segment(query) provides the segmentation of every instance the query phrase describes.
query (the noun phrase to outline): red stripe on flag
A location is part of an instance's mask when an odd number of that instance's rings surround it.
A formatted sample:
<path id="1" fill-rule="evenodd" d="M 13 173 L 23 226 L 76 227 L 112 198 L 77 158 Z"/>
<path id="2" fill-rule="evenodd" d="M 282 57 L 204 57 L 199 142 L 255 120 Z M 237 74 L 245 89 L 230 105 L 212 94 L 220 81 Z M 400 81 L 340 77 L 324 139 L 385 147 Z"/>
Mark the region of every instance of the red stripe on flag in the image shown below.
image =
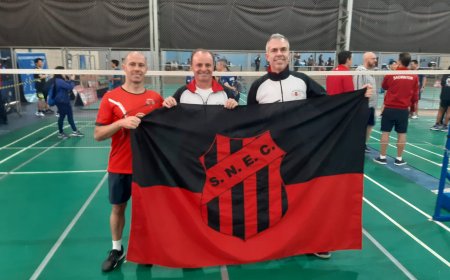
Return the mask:
<path id="1" fill-rule="evenodd" d="M 304 183 L 286 186 L 289 207 L 284 217 L 274 226 L 246 240 L 221 233 L 210 228 L 200 217 L 201 193 L 193 193 L 182 188 L 160 186 L 140 187 L 133 182 L 132 218 L 127 259 L 133 262 L 145 264 L 153 264 L 171 267 L 198 267 L 257 262 L 315 252 L 362 249 L 362 231 L 361 214 L 362 208 L 363 174 L 342 174 L 339 175 L 319 177 Z"/>
<path id="2" fill-rule="evenodd" d="M 232 235 L 233 231 L 232 208 L 232 201 L 231 190 L 228 190 L 219 196 L 220 221 L 220 231 L 225 234 Z M 230 138 L 221 136 L 222 135 L 217 135 L 216 139 L 217 151 L 217 161 L 219 162 L 225 158 L 230 155 Z"/>
<path id="3" fill-rule="evenodd" d="M 256 184 L 257 186 L 256 177 L 256 173 L 247 178 L 244 182 L 244 192 L 245 218 L 245 222 L 246 226 L 245 229 L 245 233 L 246 239 L 252 236 L 257 234 L 257 199 L 256 190 L 257 192 Z"/>
<path id="4" fill-rule="evenodd" d="M 208 223 L 208 209 L 207 204 L 203 204 L 202 206 L 201 204 L 201 214 L 203 218 L 203 220 L 207 225 Z M 133 200 L 134 202 L 134 199 Z"/>
<path id="5" fill-rule="evenodd" d="M 269 226 L 273 226 L 275 224 L 280 221 L 282 214 L 282 198 L 281 194 L 282 182 L 283 184 L 280 174 L 280 167 L 282 158 L 275 161 L 269 165 L 269 221 Z"/>

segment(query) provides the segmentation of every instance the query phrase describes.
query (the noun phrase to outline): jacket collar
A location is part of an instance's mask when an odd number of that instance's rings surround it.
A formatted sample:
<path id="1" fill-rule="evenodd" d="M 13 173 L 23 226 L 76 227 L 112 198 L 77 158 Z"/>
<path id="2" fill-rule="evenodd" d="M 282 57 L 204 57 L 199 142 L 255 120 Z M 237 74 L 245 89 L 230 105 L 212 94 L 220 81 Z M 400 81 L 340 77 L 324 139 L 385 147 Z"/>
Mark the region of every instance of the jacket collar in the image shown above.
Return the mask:
<path id="1" fill-rule="evenodd" d="M 398 70 L 410 70 L 408 68 L 401 65 L 400 65 L 395 69 Z"/>
<path id="2" fill-rule="evenodd" d="M 347 65 L 343 64 L 340 64 L 333 70 L 337 71 L 335 70 L 339 71 L 346 70 L 344 71 L 349 71 L 350 69 Z"/>
<path id="3" fill-rule="evenodd" d="M 212 79 L 212 90 L 214 93 L 217 92 L 222 91 L 224 90 L 222 86 L 214 79 Z M 192 92 L 195 93 L 197 88 L 195 79 L 194 79 L 187 85 L 187 89 Z"/>
<path id="4" fill-rule="evenodd" d="M 289 68 L 289 64 L 282 72 L 278 73 L 276 73 L 272 72 L 270 65 L 268 68 L 268 74 L 270 79 L 276 81 L 284 80 L 285 79 L 289 77 L 290 73 Z"/>

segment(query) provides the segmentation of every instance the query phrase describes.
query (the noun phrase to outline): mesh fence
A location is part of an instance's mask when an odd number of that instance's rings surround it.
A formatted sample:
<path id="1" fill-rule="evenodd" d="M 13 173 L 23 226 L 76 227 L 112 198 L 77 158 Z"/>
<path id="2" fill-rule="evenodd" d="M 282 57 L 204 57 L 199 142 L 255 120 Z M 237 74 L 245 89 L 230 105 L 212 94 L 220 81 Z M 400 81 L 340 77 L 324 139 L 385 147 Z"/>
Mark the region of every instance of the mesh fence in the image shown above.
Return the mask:
<path id="1" fill-rule="evenodd" d="M 400 51 L 437 53 L 448 52 L 449 31 L 447 27 L 450 23 L 450 4 L 448 0 L 398 0 L 382 1 L 360 0 L 356 1 L 336 0 L 304 0 L 300 1 L 284 0 L 273 1 L 269 0 L 246 1 L 224 0 L 130 0 L 126 1 L 116 0 L 2 0 L 0 6 L 0 17 L 4 23 L 0 31 L 0 46 L 52 47 L 80 47 L 139 48 L 156 49 L 151 46 L 154 35 L 161 49 L 194 49 L 200 47 L 221 50 L 262 50 L 267 36 L 274 33 L 281 33 L 290 38 L 292 50 L 307 51 L 335 51 L 338 43 L 338 30 L 346 19 L 351 19 L 350 38 L 350 49 L 360 51 Z M 352 13 L 346 15 L 346 3 L 353 7 Z"/>
<path id="2" fill-rule="evenodd" d="M 144 48 L 149 46 L 149 0 L 132 0 L 124 1 L 114 0 L 104 1 L 86 0 L 82 1 L 78 0 L 6 0 L 0 2 L 0 16 L 6 24 L 2 25 L 0 36 L 0 46 L 24 46 L 35 47 L 39 46 L 52 47 L 107 47 Z"/>
<path id="3" fill-rule="evenodd" d="M 113 88 L 112 81 L 118 77 L 123 80 L 125 79 L 123 71 L 110 70 L 60 70 L 46 69 L 42 70 L 28 69 L 1 69 L 0 73 L 2 77 L 19 76 L 19 83 L 15 85 L 12 79 L 5 80 L 0 88 L 4 101 L 14 102 L 19 101 L 11 92 L 14 88 L 19 88 L 22 96 L 31 103 L 35 103 L 37 100 L 35 90 L 37 80 L 35 76 L 38 73 L 44 73 L 49 80 L 55 73 L 63 73 L 69 75 L 74 75 L 78 90 L 72 97 L 77 99 L 74 105 L 78 107 L 82 110 L 89 110 L 98 108 L 98 102 L 105 93 Z M 148 71 L 145 80 L 145 88 L 157 91 L 164 97 L 172 96 L 178 88 L 186 84 L 186 81 L 193 77 L 193 73 L 181 67 L 170 71 Z M 438 109 L 441 90 L 441 79 L 444 74 L 449 74 L 450 70 L 438 70 L 426 69 L 428 70 L 407 71 L 408 74 L 416 74 L 423 75 L 426 79 L 424 90 L 421 96 L 420 107 L 424 109 Z M 214 72 L 217 81 L 222 76 L 236 77 L 236 84 L 241 94 L 240 105 L 246 105 L 246 97 L 249 89 L 254 81 L 267 73 L 264 71 L 236 71 L 240 67 L 230 67 L 231 72 Z M 351 75 L 355 75 L 362 72 L 349 72 L 327 71 L 327 67 L 309 66 L 298 67 L 297 71 L 302 72 L 310 76 L 326 89 L 326 80 L 328 76 Z M 383 102 L 384 91 L 381 87 L 381 83 L 385 75 L 393 73 L 388 70 L 383 70 L 379 71 L 370 71 L 369 74 L 374 76 L 377 82 L 375 86 L 379 101 L 378 106 L 379 108 Z M 292 67 L 294 72 L 296 67 Z"/>
<path id="4" fill-rule="evenodd" d="M 30 80 L 1 87 L 3 103 L 5 107 L 9 121 L 8 127 L 0 126 L 0 136 L 21 127 L 33 127 L 32 131 L 44 128 L 55 137 L 57 136 L 57 107 L 45 107 L 45 112 L 41 115 L 36 114 L 39 108 L 35 91 L 24 92 L 24 86 L 29 86 L 34 90 L 36 79 L 33 78 L 36 73 L 45 74 L 48 79 L 55 74 L 61 74 L 74 75 L 76 86 L 74 91 L 70 94 L 75 120 L 83 132 L 87 132 L 92 136 L 99 105 L 105 93 L 113 88 L 113 79 L 119 77 L 124 80 L 123 71 L 107 70 L 66 70 L 0 69 L 0 75 L 28 76 Z M 406 71 L 410 74 L 420 74 L 425 76 L 427 80 L 419 102 L 419 107 L 422 115 L 434 116 L 440 104 L 441 80 L 444 74 L 450 74 L 450 70 L 421 70 L 419 71 Z M 189 71 L 178 70 L 176 71 L 148 71 L 145 80 L 145 88 L 157 91 L 165 98 L 174 94 L 177 89 L 186 84 L 187 78 L 192 77 L 193 73 Z M 222 76 L 228 76 L 237 77 L 235 86 L 239 92 L 239 104 L 244 107 L 247 103 L 247 96 L 253 82 L 267 72 L 261 71 L 233 71 L 229 72 L 215 72 L 216 79 Z M 336 71 L 324 71 L 316 67 L 305 67 L 298 70 L 310 76 L 325 88 L 327 78 L 331 75 L 356 74 L 356 72 L 341 73 Z M 373 71 L 367 72 L 376 78 L 376 88 L 378 115 L 382 105 L 385 94 L 381 87 L 381 82 L 386 74 L 393 73 L 390 71 Z M 14 95 L 8 94 L 10 88 L 19 88 L 21 95 L 25 95 L 25 99 L 31 102 L 21 102 Z M 95 147 L 96 143 L 92 137 L 84 141 Z M 66 129 L 70 129 L 66 119 L 65 121 Z M 35 138 L 36 142 L 42 138 Z"/>

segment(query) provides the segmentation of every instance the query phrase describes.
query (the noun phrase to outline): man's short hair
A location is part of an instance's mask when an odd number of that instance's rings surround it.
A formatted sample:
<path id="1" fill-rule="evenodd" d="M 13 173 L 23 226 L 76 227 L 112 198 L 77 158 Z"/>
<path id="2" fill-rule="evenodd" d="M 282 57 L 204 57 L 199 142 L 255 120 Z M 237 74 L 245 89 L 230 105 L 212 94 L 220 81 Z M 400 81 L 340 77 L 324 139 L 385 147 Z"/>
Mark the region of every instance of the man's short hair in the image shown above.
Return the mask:
<path id="1" fill-rule="evenodd" d="M 111 60 L 111 61 L 116 67 L 119 66 L 119 61 L 115 59 Z"/>
<path id="2" fill-rule="evenodd" d="M 213 53 L 210 51 L 205 49 L 199 48 L 200 49 L 195 49 L 192 53 L 190 58 L 191 64 L 191 66 L 193 62 L 193 58 L 196 53 L 200 52 L 209 53 L 213 61 L 213 65 L 215 65 L 215 62 Z"/>
<path id="3" fill-rule="evenodd" d="M 224 67 L 228 70 L 226 71 L 230 71 L 229 67 L 228 66 L 228 61 L 226 59 L 222 58 L 217 61 L 218 62 L 223 63 Z"/>
<path id="4" fill-rule="evenodd" d="M 268 45 L 271 40 L 284 40 L 286 41 L 288 45 L 288 49 L 290 49 L 290 47 L 289 40 L 283 35 L 279 33 L 274 33 L 276 34 L 272 34 L 269 38 L 266 43 L 266 52 L 268 52 Z"/>
<path id="5" fill-rule="evenodd" d="M 347 61 L 347 59 L 351 59 L 352 55 L 353 54 L 349 51 L 340 51 L 342 52 L 338 53 L 338 64 L 345 64 Z"/>
<path id="6" fill-rule="evenodd" d="M 42 58 L 38 58 L 34 59 L 34 61 L 35 65 L 36 64 L 40 61 L 44 61 L 43 60 Z"/>
<path id="7" fill-rule="evenodd" d="M 399 54 L 399 60 L 402 65 L 406 67 L 409 66 L 409 65 L 411 61 L 411 57 L 410 53 L 404 52 Z"/>

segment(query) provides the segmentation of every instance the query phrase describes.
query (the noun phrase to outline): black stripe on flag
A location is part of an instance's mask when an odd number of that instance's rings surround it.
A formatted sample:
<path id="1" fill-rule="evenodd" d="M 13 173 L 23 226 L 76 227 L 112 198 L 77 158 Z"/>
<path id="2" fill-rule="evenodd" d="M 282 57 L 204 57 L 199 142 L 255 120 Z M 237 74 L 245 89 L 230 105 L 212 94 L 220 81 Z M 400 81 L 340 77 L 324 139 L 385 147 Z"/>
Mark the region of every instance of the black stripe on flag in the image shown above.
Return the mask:
<path id="1" fill-rule="evenodd" d="M 243 182 L 233 187 L 231 191 L 232 199 L 233 235 L 244 240 L 245 236 L 245 216 L 244 193 L 244 186 Z M 230 154 L 235 153 L 242 149 L 243 145 L 243 139 L 230 139 Z"/>
<path id="2" fill-rule="evenodd" d="M 219 198 L 217 197 L 208 202 L 207 204 L 208 218 L 208 225 L 212 228 L 218 231 L 220 231 L 220 222 L 219 203 Z"/>
<path id="3" fill-rule="evenodd" d="M 282 216 L 284 216 L 288 209 L 288 206 L 287 195 L 285 187 L 283 186 L 281 189 L 282 208 Z"/>
<path id="4" fill-rule="evenodd" d="M 210 150 L 206 153 L 204 157 L 204 161 L 206 169 L 208 169 L 212 167 L 217 164 L 218 160 L 216 159 L 218 158 L 217 151 L 217 142 L 216 140 Z"/>
<path id="5" fill-rule="evenodd" d="M 232 188 L 232 205 L 233 227 L 233 236 L 243 239 L 245 239 L 245 216 L 244 193 L 244 185 L 242 182 Z"/>
<path id="6" fill-rule="evenodd" d="M 268 228 L 270 223 L 269 218 L 269 170 L 268 165 L 256 173 L 257 179 L 257 213 L 258 233 Z"/>

